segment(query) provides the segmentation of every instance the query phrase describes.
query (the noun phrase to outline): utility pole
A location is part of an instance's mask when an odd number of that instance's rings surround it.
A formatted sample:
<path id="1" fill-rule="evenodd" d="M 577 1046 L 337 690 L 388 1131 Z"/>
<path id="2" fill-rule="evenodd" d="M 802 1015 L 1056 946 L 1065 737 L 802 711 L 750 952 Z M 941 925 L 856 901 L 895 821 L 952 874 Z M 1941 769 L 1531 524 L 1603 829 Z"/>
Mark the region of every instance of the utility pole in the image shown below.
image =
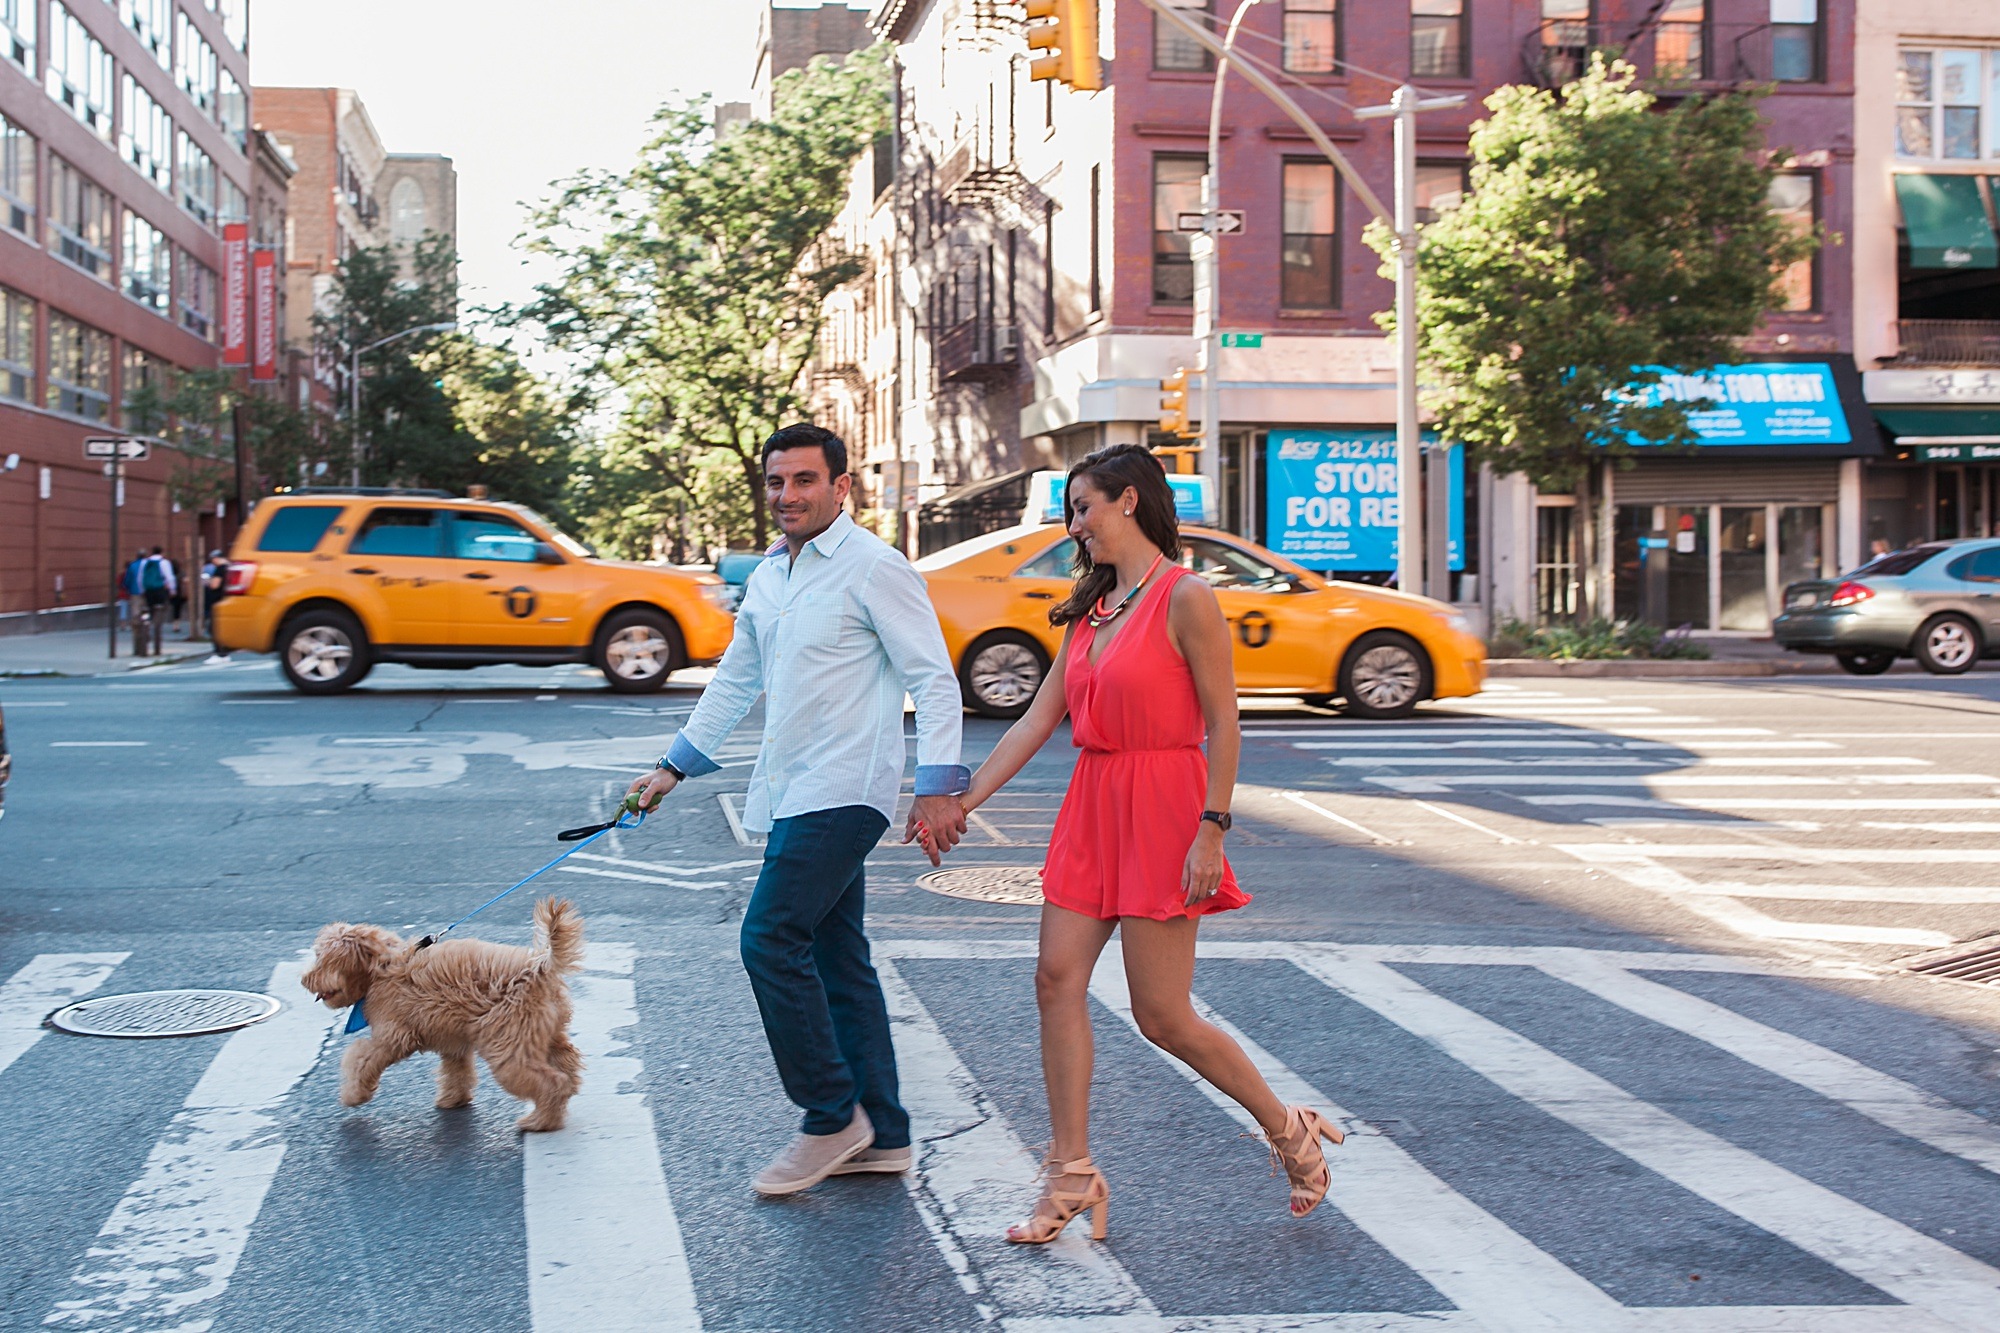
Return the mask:
<path id="1" fill-rule="evenodd" d="M 107 608 L 108 636 L 108 658 L 117 659 L 118 614 L 120 585 L 123 570 L 119 542 L 119 510 L 123 500 L 124 462 L 121 450 L 106 465 L 106 473 L 111 483 L 111 499 L 109 517 L 109 535 L 111 582 Z"/>
<path id="2" fill-rule="evenodd" d="M 1190 238 L 1195 280 L 1194 328 L 1201 385 L 1200 434 L 1201 468 L 1220 504 L 1222 489 L 1219 294 L 1219 239 L 1224 224 L 1219 205 L 1220 119 L 1231 56 L 1242 21 L 1259 0 L 1244 0 L 1232 15 L 1217 62 L 1208 135 L 1207 169 L 1202 181 L 1202 230 Z M 1221 515 L 1223 526 L 1229 526 L 1230 518 Z"/>
<path id="3" fill-rule="evenodd" d="M 1432 525 L 1425 524 L 1425 497 L 1443 497 L 1441 483 L 1420 489 L 1422 453 L 1418 404 L 1418 324 L 1416 304 L 1416 279 L 1419 244 L 1415 209 L 1416 113 L 1463 105 L 1463 95 L 1421 99 L 1413 86 L 1398 86 L 1389 105 L 1357 109 L 1357 120 L 1394 116 L 1394 231 L 1396 239 L 1395 301 L 1397 369 L 1396 461 L 1399 480 L 1397 582 L 1399 590 L 1449 597 L 1449 564 L 1442 554 L 1448 541 L 1447 520 L 1436 517 L 1438 507 L 1432 504 Z M 1436 526 L 1434 550 L 1427 562 L 1424 537 L 1426 526 Z"/>

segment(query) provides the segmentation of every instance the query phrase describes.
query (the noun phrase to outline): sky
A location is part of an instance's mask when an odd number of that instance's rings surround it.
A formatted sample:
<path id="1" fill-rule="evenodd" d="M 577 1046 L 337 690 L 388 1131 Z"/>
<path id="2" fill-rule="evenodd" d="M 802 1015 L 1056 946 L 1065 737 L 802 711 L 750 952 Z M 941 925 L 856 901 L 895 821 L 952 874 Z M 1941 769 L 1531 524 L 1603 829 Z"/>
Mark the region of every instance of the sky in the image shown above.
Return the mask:
<path id="1" fill-rule="evenodd" d="M 749 0 L 480 0 L 251 0 L 250 64 L 253 86 L 345 86 L 357 90 L 388 151 L 444 153 L 456 162 L 462 301 L 470 306 L 525 300 L 537 275 L 514 244 L 525 220 L 523 204 L 549 195 L 551 182 L 584 168 L 621 168 L 630 165 L 661 103 L 707 92 L 722 100 L 747 100 L 760 5 Z"/>

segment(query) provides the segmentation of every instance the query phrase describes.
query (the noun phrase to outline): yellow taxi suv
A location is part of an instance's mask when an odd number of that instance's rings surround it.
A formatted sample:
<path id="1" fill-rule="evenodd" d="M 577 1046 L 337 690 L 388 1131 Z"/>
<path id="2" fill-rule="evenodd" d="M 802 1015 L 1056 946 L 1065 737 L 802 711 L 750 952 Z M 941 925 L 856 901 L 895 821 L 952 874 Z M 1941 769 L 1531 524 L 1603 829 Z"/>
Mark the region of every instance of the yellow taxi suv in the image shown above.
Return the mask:
<path id="1" fill-rule="evenodd" d="M 260 501 L 231 550 L 225 597 L 214 610 L 216 650 L 276 651 L 285 679 L 300 692 L 323 694 L 350 689 L 380 661 L 447 670 L 499 663 L 542 665 L 584 662 L 599 668 L 614 691 L 657 691 L 675 669 L 719 660 L 734 631 L 727 586 L 715 576 L 600 558 L 524 506 L 453 498 L 445 492 L 303 489 Z"/>
<path id="2" fill-rule="evenodd" d="M 1241 537 L 1183 524 L 1181 563 L 1212 585 L 1232 630 L 1237 684 L 1242 693 L 1293 695 L 1319 706 L 1341 701 L 1345 712 L 1363 718 L 1404 718 L 1424 699 L 1468 696 L 1482 689 L 1486 649 L 1462 615 L 1445 603 L 1374 586 L 1324 579 Z M 1027 523 L 970 540 L 919 560 L 969 707 L 989 717 L 1014 718 L 1025 712 L 1061 645 L 1063 630 L 1048 625 L 1048 609 L 1067 595 L 1074 581 L 1075 543 L 1060 524 Z"/>

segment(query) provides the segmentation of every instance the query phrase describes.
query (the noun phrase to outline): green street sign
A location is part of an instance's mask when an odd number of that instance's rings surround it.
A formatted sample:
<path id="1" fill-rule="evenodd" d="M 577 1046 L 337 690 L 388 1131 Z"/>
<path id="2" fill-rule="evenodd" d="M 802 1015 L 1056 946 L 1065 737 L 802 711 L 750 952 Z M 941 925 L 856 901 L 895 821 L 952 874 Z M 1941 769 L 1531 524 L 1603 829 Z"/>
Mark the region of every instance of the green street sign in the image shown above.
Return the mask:
<path id="1" fill-rule="evenodd" d="M 1262 333 L 1222 333 L 1221 338 L 1221 345 L 1226 348 L 1261 348 L 1263 337 Z"/>

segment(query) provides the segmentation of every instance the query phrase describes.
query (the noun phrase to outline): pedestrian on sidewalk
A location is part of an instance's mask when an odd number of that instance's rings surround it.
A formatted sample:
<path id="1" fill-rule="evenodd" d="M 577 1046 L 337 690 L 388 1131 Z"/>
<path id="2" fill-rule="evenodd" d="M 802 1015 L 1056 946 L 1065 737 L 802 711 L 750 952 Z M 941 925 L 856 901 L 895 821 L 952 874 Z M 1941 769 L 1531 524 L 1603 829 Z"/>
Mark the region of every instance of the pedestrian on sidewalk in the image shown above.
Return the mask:
<path id="1" fill-rule="evenodd" d="M 762 693 L 766 711 L 763 739 L 750 780 L 743 824 L 768 835 L 763 867 L 741 923 L 741 954 L 785 1092 L 805 1113 L 798 1138 L 752 1181 L 760 1195 L 793 1194 L 839 1172 L 905 1172 L 913 1161 L 908 1116 L 901 1104 L 886 1006 L 864 931 L 864 862 L 892 820 L 904 770 L 903 700 L 915 700 L 917 740 L 914 800 L 904 838 L 922 835 L 933 863 L 959 840 L 965 825 L 958 798 L 970 778 L 960 761 L 962 697 L 924 579 L 899 552 L 856 524 L 843 510 L 852 485 L 845 443 L 830 431 L 803 423 L 776 431 L 762 449 L 768 503 L 784 535 L 747 579 L 731 644 L 693 712 L 654 772 L 631 785 L 646 810 L 687 778 L 717 771 L 713 757 Z"/>
<path id="2" fill-rule="evenodd" d="M 1119 933 L 1134 1020 L 1147 1039 L 1184 1061 L 1254 1116 L 1291 1181 L 1291 1213 L 1303 1218 L 1331 1187 L 1320 1138 L 1339 1143 L 1343 1134 L 1311 1108 L 1285 1106 L 1234 1040 L 1194 1011 L 1190 993 L 1199 918 L 1248 904 L 1222 851 L 1241 745 L 1230 632 L 1212 588 L 1182 565 L 1175 502 L 1159 460 L 1139 444 L 1123 444 L 1092 452 L 1069 472 L 1065 501 L 1080 575 L 1069 597 L 1050 611 L 1051 624 L 1067 627 L 1063 646 L 1029 709 L 996 746 L 971 782 L 962 806 L 969 813 L 990 798 L 1040 750 L 1068 714 L 1079 756 L 1052 833 L 1045 864 L 1036 986 L 1052 1137 L 1042 1193 L 1031 1218 L 1006 1232 L 1014 1243 L 1050 1243 L 1081 1212 L 1093 1213 L 1093 1239 L 1104 1239 L 1110 1187 L 1090 1158 L 1089 1119 L 1093 1050 L 1088 991 L 1094 965 L 1114 930 Z"/>
<path id="3" fill-rule="evenodd" d="M 215 608 L 226 595 L 228 563 L 223 552 L 218 549 L 210 552 L 207 561 L 202 570 L 202 579 L 204 591 L 204 634 L 212 643 L 214 636 L 214 618 Z"/>
<path id="4" fill-rule="evenodd" d="M 116 591 L 118 620 L 136 619 L 142 596 L 140 573 L 147 557 L 147 551 L 143 547 L 136 551 L 133 558 L 120 574 Z"/>
<path id="5" fill-rule="evenodd" d="M 139 644 L 136 651 L 142 655 L 156 654 L 160 651 L 162 634 L 168 607 L 178 585 L 173 567 L 164 555 L 162 546 L 153 546 L 151 553 L 140 560 L 134 573 L 134 582 L 143 601 L 138 636 Z"/>

